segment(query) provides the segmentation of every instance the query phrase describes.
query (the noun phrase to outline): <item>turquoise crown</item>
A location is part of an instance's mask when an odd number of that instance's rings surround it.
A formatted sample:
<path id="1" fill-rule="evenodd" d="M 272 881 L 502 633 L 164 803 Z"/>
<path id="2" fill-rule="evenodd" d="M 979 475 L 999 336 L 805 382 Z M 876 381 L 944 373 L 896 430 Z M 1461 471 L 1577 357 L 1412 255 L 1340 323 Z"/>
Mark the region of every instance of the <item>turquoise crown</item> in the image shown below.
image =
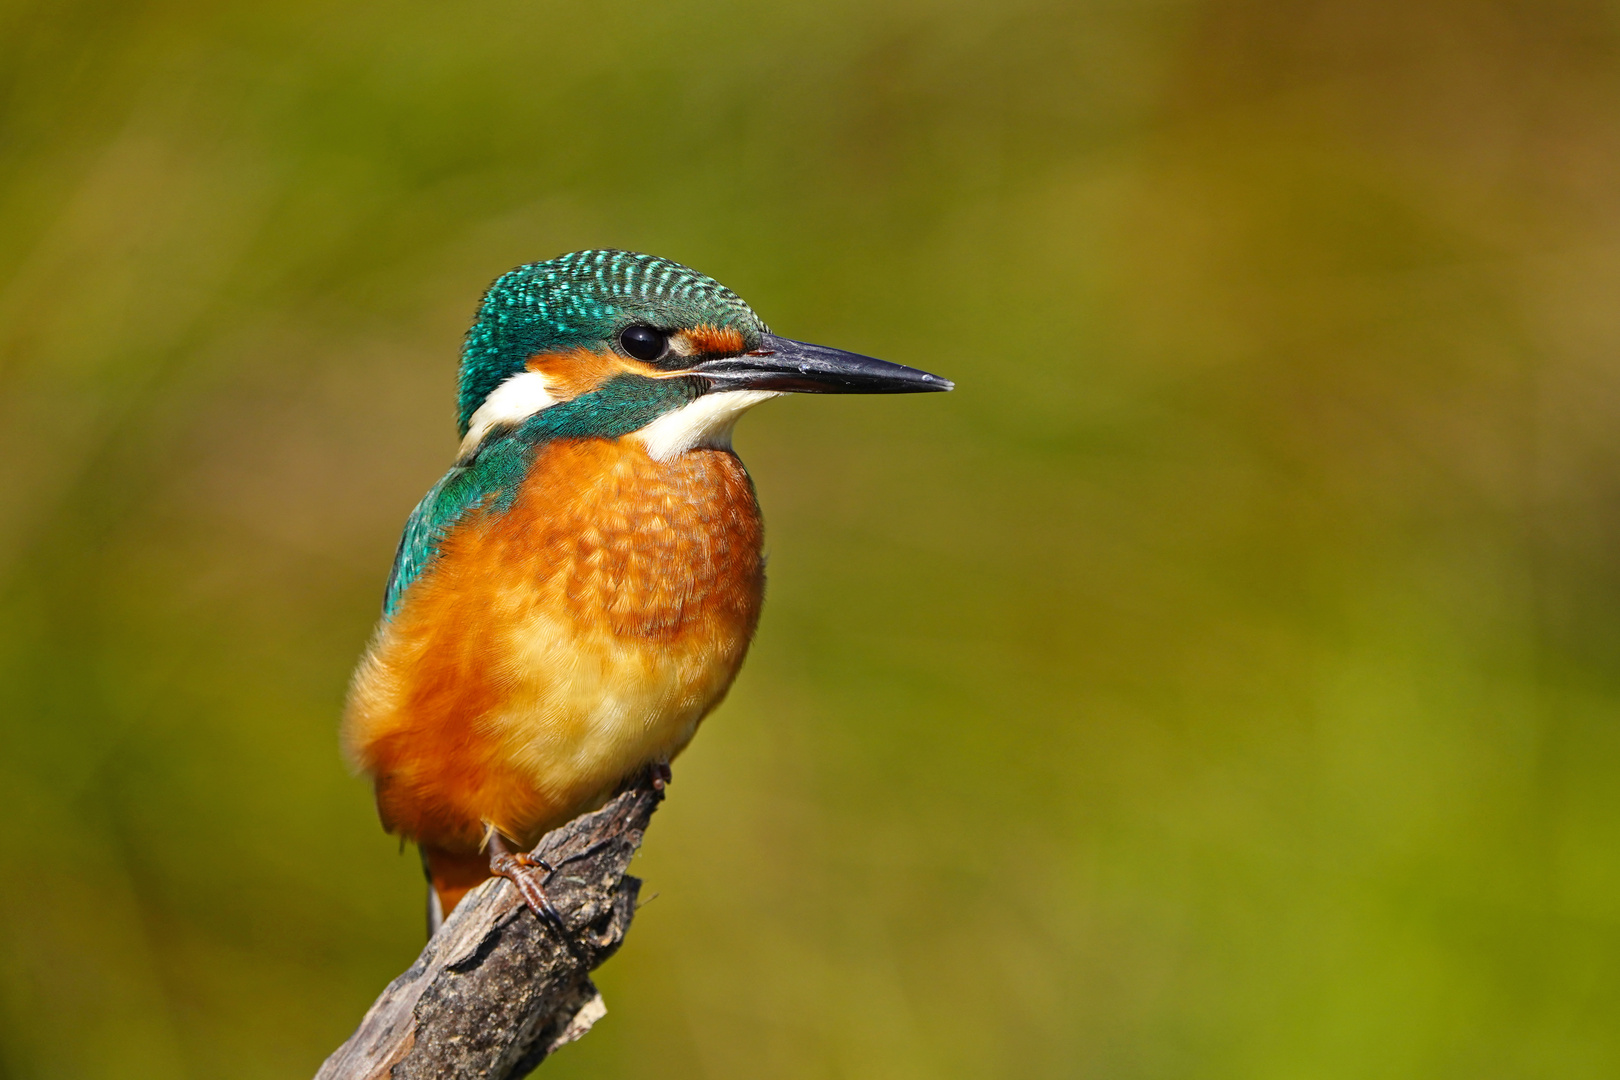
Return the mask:
<path id="1" fill-rule="evenodd" d="M 739 329 L 750 339 L 768 328 L 741 298 L 715 280 L 684 265 L 655 256 L 611 249 L 592 249 L 514 268 L 497 279 L 486 293 L 464 343 L 459 379 L 458 426 L 464 436 L 476 409 L 507 378 L 523 370 L 529 358 L 539 353 L 577 347 L 608 348 L 621 330 L 635 322 L 670 331 L 702 324 Z"/>

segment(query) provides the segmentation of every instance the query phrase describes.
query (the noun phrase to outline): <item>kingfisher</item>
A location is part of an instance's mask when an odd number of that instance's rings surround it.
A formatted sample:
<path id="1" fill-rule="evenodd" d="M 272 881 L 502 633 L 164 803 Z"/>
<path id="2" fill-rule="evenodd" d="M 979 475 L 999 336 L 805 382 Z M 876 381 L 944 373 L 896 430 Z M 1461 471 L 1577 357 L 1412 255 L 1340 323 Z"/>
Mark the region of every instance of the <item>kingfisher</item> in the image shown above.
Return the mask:
<path id="1" fill-rule="evenodd" d="M 429 928 L 433 931 L 468 891 L 493 875 L 510 877 L 537 914 L 555 916 L 543 890 L 544 863 L 523 854 L 547 831 L 603 804 L 624 781 L 644 769 L 666 770 L 735 679 L 759 620 L 765 585 L 763 528 L 752 480 L 731 447 L 732 431 L 744 411 L 785 393 L 902 393 L 951 390 L 953 383 L 921 370 L 774 335 L 743 299 L 715 280 L 674 261 L 633 252 L 600 248 L 511 269 L 489 287 L 465 338 L 459 371 L 457 458 L 407 519 L 387 582 L 381 619 L 355 673 L 344 714 L 343 741 L 351 763 L 371 777 L 383 828 L 418 844 L 429 883 Z"/>

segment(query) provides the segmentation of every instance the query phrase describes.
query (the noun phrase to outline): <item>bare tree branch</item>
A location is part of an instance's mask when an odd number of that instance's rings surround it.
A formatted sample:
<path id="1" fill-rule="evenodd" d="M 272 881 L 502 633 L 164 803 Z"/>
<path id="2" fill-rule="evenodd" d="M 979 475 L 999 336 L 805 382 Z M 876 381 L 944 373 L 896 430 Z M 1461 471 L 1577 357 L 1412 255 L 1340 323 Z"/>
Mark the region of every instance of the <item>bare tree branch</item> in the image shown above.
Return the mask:
<path id="1" fill-rule="evenodd" d="M 607 1010 L 588 973 L 615 952 L 632 920 L 640 884 L 626 869 L 663 794 L 649 771 L 602 808 L 547 834 L 532 853 L 556 868 L 544 886 L 568 929 L 567 941 L 528 909 L 510 882 L 494 878 L 467 896 L 406 972 L 394 980 L 372 1006 L 356 1032 L 324 1063 L 315 1080 L 369 1080 L 478 1077 L 499 1080 L 524 1076 L 555 1048 L 582 1036 Z"/>

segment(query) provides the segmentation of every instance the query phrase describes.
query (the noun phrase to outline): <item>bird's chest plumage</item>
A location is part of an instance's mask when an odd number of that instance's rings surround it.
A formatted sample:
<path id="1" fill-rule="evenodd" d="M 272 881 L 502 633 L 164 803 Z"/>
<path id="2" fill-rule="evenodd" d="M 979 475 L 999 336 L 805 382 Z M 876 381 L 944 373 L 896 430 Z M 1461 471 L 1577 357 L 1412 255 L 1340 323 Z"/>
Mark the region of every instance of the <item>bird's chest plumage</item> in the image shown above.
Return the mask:
<path id="1" fill-rule="evenodd" d="M 434 567 L 413 584 L 357 675 L 348 718 L 349 745 L 358 762 L 377 778 L 379 805 L 390 828 L 451 847 L 475 842 L 485 822 L 524 840 L 591 805 L 639 765 L 677 753 L 734 679 L 758 618 L 763 588 L 762 529 L 751 483 L 737 458 L 726 450 L 696 449 L 662 462 L 653 459 L 633 440 L 562 440 L 544 447 L 508 508 L 476 511 L 445 539 Z"/>

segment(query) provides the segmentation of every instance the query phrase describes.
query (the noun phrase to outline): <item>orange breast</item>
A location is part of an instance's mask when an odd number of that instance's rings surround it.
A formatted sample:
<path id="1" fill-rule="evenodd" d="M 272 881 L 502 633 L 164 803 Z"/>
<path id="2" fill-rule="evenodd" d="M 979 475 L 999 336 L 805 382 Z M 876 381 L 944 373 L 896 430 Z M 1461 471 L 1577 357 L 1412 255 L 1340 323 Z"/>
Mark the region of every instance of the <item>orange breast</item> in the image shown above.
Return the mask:
<path id="1" fill-rule="evenodd" d="M 345 742 L 354 760 L 375 778 L 379 810 L 387 829 L 449 851 L 475 851 L 488 825 L 523 843 L 602 801 L 625 776 L 648 762 L 674 756 L 731 685 L 757 622 L 763 590 L 762 527 L 751 483 L 737 458 L 727 450 L 700 449 L 655 462 L 632 440 L 558 440 L 542 449 L 513 506 L 506 513 L 475 513 L 447 539 L 434 566 L 410 587 L 393 619 L 383 623 L 356 676 L 345 721 Z"/>

